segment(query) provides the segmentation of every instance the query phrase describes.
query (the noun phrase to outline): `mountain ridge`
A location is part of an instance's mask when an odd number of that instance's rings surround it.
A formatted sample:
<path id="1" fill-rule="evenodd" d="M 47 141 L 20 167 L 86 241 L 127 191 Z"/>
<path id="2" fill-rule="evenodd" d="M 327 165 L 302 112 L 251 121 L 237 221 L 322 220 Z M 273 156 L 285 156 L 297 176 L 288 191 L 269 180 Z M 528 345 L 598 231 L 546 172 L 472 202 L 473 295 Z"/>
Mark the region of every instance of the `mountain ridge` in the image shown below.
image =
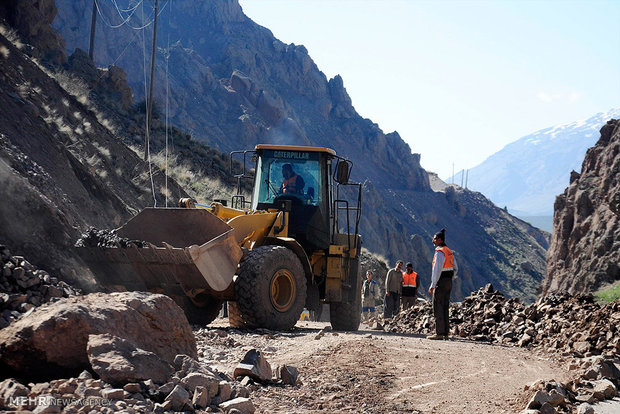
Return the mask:
<path id="1" fill-rule="evenodd" d="M 210 43 L 204 48 L 215 52 L 202 56 L 178 39 L 171 48 L 165 50 L 177 55 L 171 80 L 188 88 L 184 92 L 177 88 L 169 110 L 177 116 L 176 122 L 193 129 L 185 141 L 224 142 L 235 149 L 251 148 L 257 143 L 273 142 L 290 136 L 298 143 L 328 146 L 354 161 L 354 178 L 363 184 L 364 200 L 362 218 L 362 230 L 365 246 L 374 252 L 386 256 L 390 262 L 400 259 L 413 262 L 422 277 L 422 293 L 427 286 L 432 256 L 431 235 L 444 226 L 447 230 L 448 244 L 456 253 L 462 272 L 455 281 L 454 298 L 458 300 L 492 280 L 510 295 L 532 300 L 544 272 L 544 253 L 548 236 L 495 207 L 478 193 L 449 187 L 439 192 L 431 190 L 428 173 L 419 166 L 419 158 L 396 132 L 385 134 L 375 123 L 356 114 L 340 76 L 327 80 L 314 64 L 303 46 L 285 45 L 275 39 L 267 29 L 259 29 L 239 14 L 240 7 L 236 1 L 227 0 L 199 3 L 179 0 L 173 3 L 177 13 L 194 13 Z M 86 1 L 60 1 L 59 17 L 65 19 L 69 62 L 77 62 L 70 37 L 88 38 L 88 34 L 80 31 L 81 20 L 72 22 L 71 16 L 78 19 L 92 4 Z M 137 124 L 116 130 L 117 139 L 135 143 L 143 141 L 142 129 Z M 124 213 L 110 221 L 101 216 L 96 220 L 83 216 L 72 232 L 76 232 L 93 223 L 117 223 L 128 214 Z M 18 117 L 3 121 L 14 128 L 7 136 L 14 142 L 20 142 Z M 66 140 L 64 128 L 54 133 L 58 146 L 75 150 L 76 146 Z M 142 66 L 124 66 L 129 81 L 143 75 Z M 134 209 L 147 206 L 147 190 L 137 199 L 128 201 Z M 114 45 L 119 34 L 114 34 L 104 43 L 106 33 L 101 28 L 103 38 L 97 38 L 97 44 Z M 162 68 L 160 64 L 155 79 L 162 91 Z M 137 112 L 129 107 L 125 116 L 138 117 Z M 29 7 L 30 3 L 14 2 L 14 7 Z M 142 54 L 132 48 L 128 53 L 133 58 Z M 195 133 L 199 124 L 203 128 L 204 138 Z M 156 133 L 163 134 L 165 130 L 161 121 Z M 140 163 L 140 176 L 144 177 L 145 163 Z M 134 154 L 125 157 L 133 162 L 139 163 Z M 131 43 L 119 44 L 119 53 Z M 100 172 L 110 181 L 112 172 Z M 28 235 L 22 235 L 19 244 L 23 244 Z M 224 155 L 218 155 L 220 161 L 229 159 Z M 255 39 L 256 32 L 264 37 Z M 92 154 L 80 157 L 87 160 Z"/>
<path id="2" fill-rule="evenodd" d="M 552 216 L 555 196 L 561 193 L 569 182 L 570 172 L 579 168 L 587 149 L 597 142 L 598 131 L 609 119 L 620 116 L 620 108 L 601 112 L 585 119 L 542 129 L 522 137 L 510 143 L 477 166 L 468 171 L 468 187 L 484 194 L 500 207 L 506 206 L 510 212 L 519 216 Z M 459 182 L 461 177 L 457 175 L 454 180 Z"/>

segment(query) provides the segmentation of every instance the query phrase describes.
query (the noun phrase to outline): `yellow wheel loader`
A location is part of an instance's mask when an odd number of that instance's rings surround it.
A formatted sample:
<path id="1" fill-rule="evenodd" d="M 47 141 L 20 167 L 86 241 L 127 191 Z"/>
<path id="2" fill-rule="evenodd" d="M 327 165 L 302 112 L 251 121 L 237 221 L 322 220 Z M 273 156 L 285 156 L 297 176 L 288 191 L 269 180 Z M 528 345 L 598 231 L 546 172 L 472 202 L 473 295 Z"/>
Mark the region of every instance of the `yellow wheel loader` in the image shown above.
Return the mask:
<path id="1" fill-rule="evenodd" d="M 352 163 L 327 148 L 277 145 L 257 145 L 254 150 L 231 152 L 231 171 L 234 159 L 239 159 L 238 192 L 231 200 L 221 200 L 206 206 L 190 199 L 180 199 L 179 208 L 146 208 L 116 231 L 118 237 L 146 242 L 147 248 L 136 247 L 145 243 L 130 244 L 128 248 L 78 247 L 79 252 L 104 286 L 111 290 L 142 290 L 169 295 L 184 309 L 191 323 L 208 324 L 216 318 L 224 301 L 228 301 L 229 319 L 232 326 L 281 330 L 293 327 L 304 309 L 317 310 L 324 303 L 330 304 L 330 318 L 333 328 L 339 330 L 358 330 L 361 315 L 360 238 L 358 233 L 361 210 L 361 184 L 349 182 Z M 241 195 L 241 179 L 253 178 L 254 183 L 251 201 Z"/>

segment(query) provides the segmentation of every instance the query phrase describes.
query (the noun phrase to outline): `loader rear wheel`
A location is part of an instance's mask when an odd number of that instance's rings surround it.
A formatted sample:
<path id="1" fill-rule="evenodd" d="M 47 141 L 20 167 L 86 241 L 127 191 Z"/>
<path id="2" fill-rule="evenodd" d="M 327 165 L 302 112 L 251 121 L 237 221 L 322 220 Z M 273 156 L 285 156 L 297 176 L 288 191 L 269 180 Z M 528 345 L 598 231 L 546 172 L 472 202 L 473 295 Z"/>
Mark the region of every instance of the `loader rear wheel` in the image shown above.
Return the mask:
<path id="1" fill-rule="evenodd" d="M 223 301 L 208 297 L 204 298 L 198 296 L 195 298 L 184 297 L 183 307 L 189 323 L 203 326 L 207 325 L 217 318 L 221 309 L 222 309 Z"/>
<path id="2" fill-rule="evenodd" d="M 306 280 L 303 268 L 299 259 L 291 250 L 282 246 L 262 246 L 250 251 L 242 260 L 235 286 L 237 301 L 236 305 L 245 326 L 266 328 L 276 330 L 287 330 L 294 326 L 303 310 L 306 297 Z"/>
<path id="3" fill-rule="evenodd" d="M 237 302 L 228 301 L 228 310 L 229 326 L 236 328 L 245 328 L 246 325 L 240 312 Z"/>
<path id="4" fill-rule="evenodd" d="M 343 331 L 357 331 L 361 320 L 361 293 L 360 291 L 358 300 L 357 298 L 353 303 L 330 303 L 330 321 L 333 329 Z"/>
<path id="5" fill-rule="evenodd" d="M 357 331 L 361 320 L 361 281 L 359 257 L 359 250 L 358 252 L 357 258 L 352 261 L 351 266 L 357 274 L 356 275 L 352 284 L 352 288 L 356 290 L 350 293 L 350 297 L 352 296 L 353 300 L 349 302 L 334 303 L 330 303 L 330 321 L 333 329 L 344 331 Z"/>

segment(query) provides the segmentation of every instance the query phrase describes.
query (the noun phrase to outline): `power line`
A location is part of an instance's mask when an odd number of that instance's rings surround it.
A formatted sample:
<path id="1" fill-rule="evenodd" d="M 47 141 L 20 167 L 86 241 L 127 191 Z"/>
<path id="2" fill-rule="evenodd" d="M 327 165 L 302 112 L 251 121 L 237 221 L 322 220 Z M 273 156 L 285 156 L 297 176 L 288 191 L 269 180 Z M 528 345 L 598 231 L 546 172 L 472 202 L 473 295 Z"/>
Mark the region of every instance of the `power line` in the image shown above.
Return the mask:
<path id="1" fill-rule="evenodd" d="M 97 11 L 105 25 L 106 25 L 111 28 L 114 29 L 118 28 L 128 23 L 129 19 L 132 17 L 130 15 L 129 18 L 125 20 L 121 23 L 117 25 L 114 25 L 109 22 L 104 15 L 98 1 L 96 0 L 95 0 L 95 4 L 97 9 Z"/>
<path id="2" fill-rule="evenodd" d="M 135 5 L 133 9 L 129 9 L 124 12 L 130 12 L 128 16 L 123 16 L 122 12 L 119 7 L 116 0 L 112 0 L 112 2 L 118 14 L 121 18 L 123 20 L 128 24 L 128 23 L 131 18 L 135 13 L 140 5 L 142 4 L 143 0 L 141 0 Z"/>
<path id="3" fill-rule="evenodd" d="M 95 0 L 97 6 L 97 10 L 103 21 L 105 25 L 112 29 L 116 29 L 121 27 L 125 25 L 135 30 L 141 30 L 153 24 L 154 20 L 154 9 L 151 13 L 147 19 L 147 23 L 137 27 L 133 26 L 129 23 L 131 19 L 137 10 L 138 5 L 139 6 L 143 6 L 144 0 L 140 0 L 133 12 L 128 16 L 124 18 L 115 0 L 113 0 L 116 10 L 123 21 L 118 24 L 111 24 L 108 20 L 104 15 L 102 10 L 97 0 Z M 158 17 L 163 12 L 171 0 L 168 0 L 164 5 L 158 12 Z M 144 19 L 144 11 L 142 7 L 142 16 Z"/>

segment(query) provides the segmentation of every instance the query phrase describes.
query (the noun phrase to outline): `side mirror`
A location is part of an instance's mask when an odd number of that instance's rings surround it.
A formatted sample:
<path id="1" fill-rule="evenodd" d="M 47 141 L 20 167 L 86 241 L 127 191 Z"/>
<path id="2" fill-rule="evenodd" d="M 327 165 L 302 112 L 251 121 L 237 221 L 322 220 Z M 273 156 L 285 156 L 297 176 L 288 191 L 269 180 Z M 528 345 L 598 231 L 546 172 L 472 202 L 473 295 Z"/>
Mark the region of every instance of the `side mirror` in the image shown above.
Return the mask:
<path id="1" fill-rule="evenodd" d="M 339 161 L 336 167 L 336 172 L 335 179 L 337 183 L 344 184 L 348 184 L 350 175 L 351 167 L 351 162 L 347 160 L 339 160 Z"/>

